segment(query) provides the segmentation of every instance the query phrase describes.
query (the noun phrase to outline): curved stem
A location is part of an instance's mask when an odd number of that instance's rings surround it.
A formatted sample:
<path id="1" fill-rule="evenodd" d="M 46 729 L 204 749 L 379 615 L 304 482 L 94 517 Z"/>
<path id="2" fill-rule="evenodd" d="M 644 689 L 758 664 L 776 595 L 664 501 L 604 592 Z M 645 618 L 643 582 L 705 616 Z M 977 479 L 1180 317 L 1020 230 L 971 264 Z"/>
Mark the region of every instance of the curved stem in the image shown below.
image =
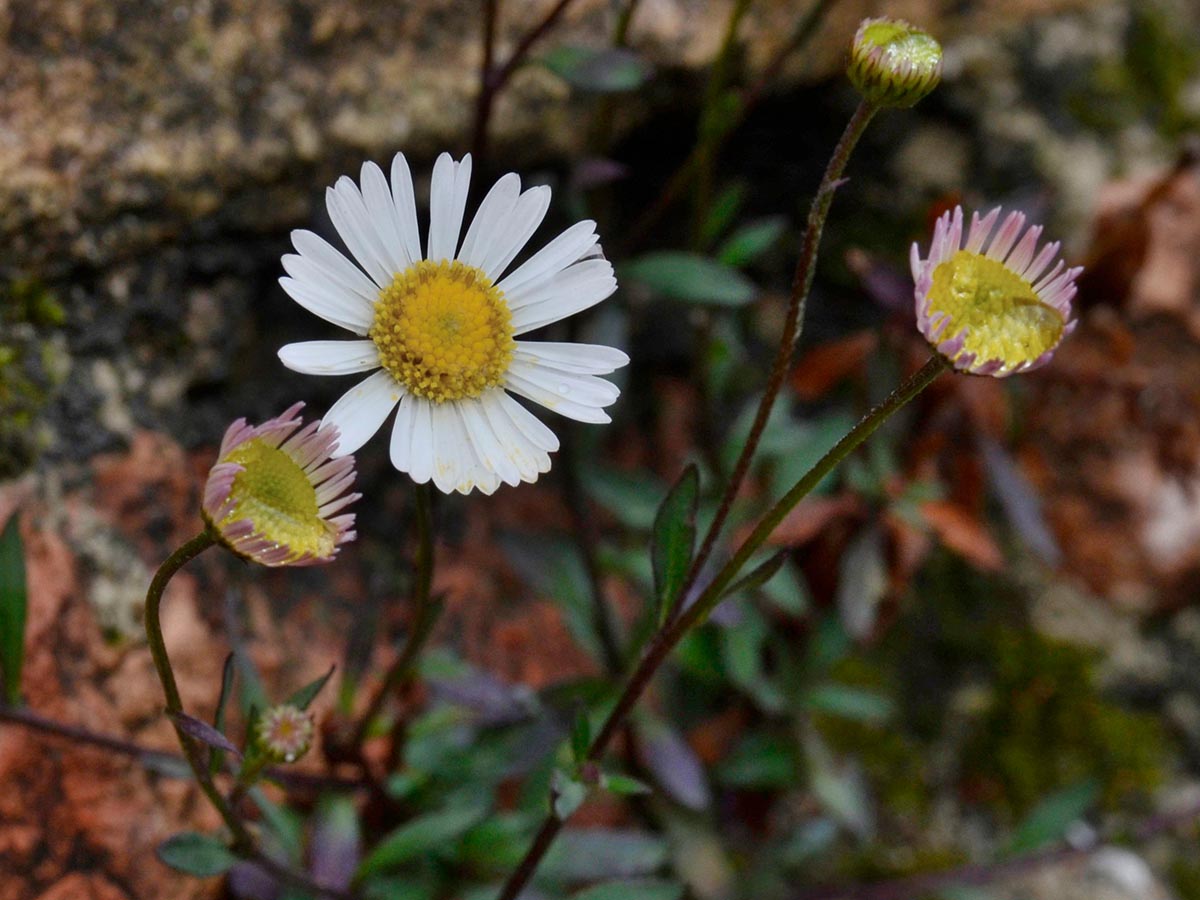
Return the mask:
<path id="1" fill-rule="evenodd" d="M 166 698 L 166 710 L 171 718 L 188 763 L 201 789 L 226 824 L 232 836 L 234 849 L 243 854 L 255 853 L 253 838 L 214 783 L 197 744 L 183 730 L 175 717 L 183 712 L 182 702 L 172 667 L 167 653 L 160 620 L 160 607 L 165 589 L 170 580 L 185 564 L 216 543 L 215 537 L 207 529 L 173 552 L 161 565 L 151 580 L 145 603 L 144 621 L 149 648 Z"/>
<path id="2" fill-rule="evenodd" d="M 418 541 L 415 559 L 416 576 L 413 586 L 412 602 L 415 611 L 414 618 L 403 648 L 386 673 L 382 682 L 371 699 L 356 729 L 352 746 L 360 749 L 365 740 L 372 722 L 379 714 L 388 696 L 405 685 L 412 676 L 419 655 L 433 629 L 441 610 L 441 605 L 432 599 L 431 592 L 434 558 L 432 503 L 429 484 L 417 484 L 414 491 L 416 528 Z"/>
<path id="3" fill-rule="evenodd" d="M 766 541 L 788 512 L 806 496 L 844 459 L 893 414 L 921 392 L 947 368 L 947 362 L 935 354 L 924 366 L 892 392 L 884 401 L 874 408 L 841 439 L 781 498 L 775 503 L 695 602 L 655 635 L 616 703 L 589 747 L 586 757 L 589 761 L 598 761 L 642 695 L 663 661 L 686 634 L 705 620 L 722 598 L 726 589 L 751 557 Z M 498 900 L 514 900 L 529 880 L 565 822 L 552 811 L 544 821 L 527 853 L 501 891 Z"/>
<path id="4" fill-rule="evenodd" d="M 834 194 L 853 150 L 878 108 L 863 100 L 856 109 L 833 152 L 810 208 L 800 254 L 794 274 L 787 313 L 767 385 L 759 403 L 751 429 L 720 499 L 718 509 L 671 609 L 670 619 L 678 615 L 684 601 L 710 556 L 746 477 L 777 397 L 785 379 L 795 345 L 802 328 L 806 303 L 814 277 L 817 253 Z"/>

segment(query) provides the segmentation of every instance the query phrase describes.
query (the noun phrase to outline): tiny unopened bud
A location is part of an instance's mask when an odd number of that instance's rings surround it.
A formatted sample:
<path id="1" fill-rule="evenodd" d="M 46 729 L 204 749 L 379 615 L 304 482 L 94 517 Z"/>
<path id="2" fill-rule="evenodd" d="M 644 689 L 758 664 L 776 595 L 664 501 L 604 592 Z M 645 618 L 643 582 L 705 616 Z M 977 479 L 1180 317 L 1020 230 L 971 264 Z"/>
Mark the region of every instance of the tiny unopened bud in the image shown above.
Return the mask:
<path id="1" fill-rule="evenodd" d="M 931 35 L 903 20 L 886 18 L 873 18 L 862 21 L 852 43 L 847 71 L 847 76 L 866 100 L 879 106 L 896 107 L 910 107 L 931 92 L 940 83 L 942 68 L 942 47 Z"/>
<path id="2" fill-rule="evenodd" d="M 270 708 L 261 715 L 257 724 L 256 735 L 258 744 L 266 755 L 279 762 L 294 762 L 306 753 L 312 744 L 315 729 L 312 715 L 288 703 Z"/>

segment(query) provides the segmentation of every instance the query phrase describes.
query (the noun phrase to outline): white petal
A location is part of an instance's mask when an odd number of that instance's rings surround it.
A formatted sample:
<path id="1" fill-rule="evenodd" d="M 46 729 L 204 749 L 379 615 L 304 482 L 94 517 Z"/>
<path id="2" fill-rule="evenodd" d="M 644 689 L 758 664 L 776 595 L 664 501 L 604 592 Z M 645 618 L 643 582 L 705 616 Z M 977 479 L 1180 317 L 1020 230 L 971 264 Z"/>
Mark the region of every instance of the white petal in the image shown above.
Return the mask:
<path id="1" fill-rule="evenodd" d="M 342 176 L 333 187 L 327 188 L 326 195 L 327 209 L 337 231 L 357 261 L 377 285 L 382 288 L 390 284 L 394 273 L 386 261 L 379 238 L 358 188 L 350 177 Z"/>
<path id="2" fill-rule="evenodd" d="M 507 295 L 513 318 L 514 335 L 519 335 L 575 314 L 598 303 L 612 294 L 616 288 L 616 280 L 610 263 L 605 260 L 587 260 L 571 266 L 556 275 L 541 287 L 528 292 L 523 289 L 517 296 Z"/>
<path id="3" fill-rule="evenodd" d="M 381 369 L 345 393 L 327 413 L 322 421 L 322 425 L 332 424 L 337 426 L 340 434 L 338 447 L 335 456 L 345 456 L 358 450 L 379 428 L 400 399 L 404 390 L 386 370 Z"/>
<path id="4" fill-rule="evenodd" d="M 412 262 L 402 239 L 397 212 L 388 183 L 381 169 L 373 162 L 366 162 L 362 165 L 360 175 L 362 195 L 368 215 L 378 237 L 383 261 L 394 275 L 407 269 Z"/>
<path id="5" fill-rule="evenodd" d="M 533 441 L 517 426 L 505 405 L 509 403 L 520 409 L 519 405 L 506 394 L 503 389 L 497 388 L 479 397 L 483 411 L 500 447 L 507 458 L 518 470 L 521 480 L 528 482 L 536 481 L 538 474 L 550 470 L 550 460 L 547 452 Z"/>
<path id="6" fill-rule="evenodd" d="M 521 473 L 515 462 L 511 460 L 499 441 L 494 429 L 488 420 L 480 399 L 459 402 L 458 407 L 469 437 L 475 449 L 476 455 L 488 470 L 496 474 L 499 479 L 512 486 L 516 486 L 521 481 Z"/>
<path id="7" fill-rule="evenodd" d="M 567 399 L 552 391 L 511 371 L 506 375 L 505 386 L 508 390 L 567 417 L 579 421 L 597 424 L 605 424 L 612 420 L 599 406 L 588 405 Z"/>
<path id="8" fill-rule="evenodd" d="M 456 490 L 469 464 L 467 441 L 464 427 L 449 403 L 430 404 L 432 420 L 433 440 L 433 483 L 442 493 L 450 493 Z"/>
<path id="9" fill-rule="evenodd" d="M 531 412 L 506 393 L 500 391 L 500 404 L 514 424 L 535 446 L 544 451 L 553 452 L 559 450 L 559 442 L 554 432 Z"/>
<path id="10" fill-rule="evenodd" d="M 506 293 L 514 291 L 523 286 L 553 275 L 580 259 L 598 240 L 595 230 L 596 222 L 585 219 L 567 229 L 497 284 L 500 289 Z"/>
<path id="11" fill-rule="evenodd" d="M 602 408 L 612 404 L 620 395 L 619 389 L 613 383 L 593 375 L 568 372 L 549 365 L 513 359 L 505 380 L 516 377 L 528 382 L 545 392 L 548 398 L 558 403 L 569 402 L 588 407 Z M 548 408 L 556 409 L 551 402 L 534 397 L 530 397 Z"/>
<path id="12" fill-rule="evenodd" d="M 338 292 L 317 282 L 301 281 L 287 276 L 279 278 L 279 284 L 291 298 L 307 310 L 333 324 L 360 335 L 365 335 L 369 329 L 373 317 L 370 311 L 361 303 L 361 299 L 344 292 Z"/>
<path id="13" fill-rule="evenodd" d="M 549 207 L 551 196 L 550 188 L 546 186 L 534 186 L 519 197 L 504 229 L 491 244 L 486 257 L 479 265 L 493 282 L 509 265 L 540 225 Z"/>
<path id="14" fill-rule="evenodd" d="M 403 154 L 398 152 L 393 159 L 391 170 L 391 186 L 393 201 L 397 214 L 401 237 L 409 259 L 415 262 L 423 258 L 421 250 L 420 235 L 417 217 L 415 196 L 410 169 Z"/>
<path id="15" fill-rule="evenodd" d="M 434 460 L 434 436 L 432 420 L 432 404 L 424 398 L 413 397 L 412 428 L 410 451 L 410 465 L 409 474 L 416 483 L 421 484 L 427 483 L 432 476 Z"/>
<path id="16" fill-rule="evenodd" d="M 537 342 L 517 341 L 514 357 L 535 362 L 541 362 L 563 371 L 597 375 L 610 373 L 630 363 L 628 355 L 618 349 L 602 345 L 575 343 Z"/>
<path id="17" fill-rule="evenodd" d="M 520 195 L 520 178 L 514 173 L 508 173 L 500 178 L 492 187 L 482 201 L 468 229 L 457 258 L 468 265 L 482 268 L 482 263 L 492 245 L 508 227 L 512 211 Z"/>
<path id="18" fill-rule="evenodd" d="M 373 341 L 316 341 L 293 343 L 281 347 L 277 354 L 285 366 L 294 371 L 315 375 L 341 375 L 365 371 L 380 367 L 378 351 Z"/>
<path id="19" fill-rule="evenodd" d="M 305 230 L 295 230 L 291 233 L 292 243 L 304 259 L 318 270 L 333 283 L 357 295 L 372 307 L 378 298 L 379 292 L 378 287 L 356 266 L 337 249 L 313 232 Z M 292 257 L 284 256 L 285 269 Z"/>
<path id="20" fill-rule="evenodd" d="M 454 163 L 449 154 L 443 153 L 436 159 L 431 184 L 430 209 L 430 225 L 427 258 L 433 261 L 450 260 L 454 258 L 460 235 L 471 170 L 471 158 L 467 154 L 460 163 Z"/>
<path id="21" fill-rule="evenodd" d="M 414 405 L 416 398 L 412 395 L 407 393 L 401 398 L 393 425 L 390 443 L 390 457 L 393 467 L 402 472 L 408 472 L 411 467 L 411 455 L 414 415 Z"/>

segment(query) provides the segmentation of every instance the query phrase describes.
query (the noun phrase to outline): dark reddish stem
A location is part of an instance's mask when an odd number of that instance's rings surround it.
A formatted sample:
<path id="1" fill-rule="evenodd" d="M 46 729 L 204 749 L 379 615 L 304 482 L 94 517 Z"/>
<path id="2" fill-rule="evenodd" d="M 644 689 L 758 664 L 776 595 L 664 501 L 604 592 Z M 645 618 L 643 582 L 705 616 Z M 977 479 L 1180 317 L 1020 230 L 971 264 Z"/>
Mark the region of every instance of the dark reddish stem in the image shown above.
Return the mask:
<path id="1" fill-rule="evenodd" d="M 875 106 L 864 101 L 858 107 L 846 127 L 831 157 L 810 208 L 800 253 L 795 270 L 784 324 L 770 374 L 750 431 L 721 497 L 718 509 L 679 593 L 674 600 L 671 616 L 676 616 L 710 556 L 744 482 L 776 399 L 783 385 L 803 323 L 806 304 L 815 273 L 817 254 L 834 195 L 852 151 L 877 110 Z"/>
<path id="2" fill-rule="evenodd" d="M 480 76 L 480 87 L 475 110 L 472 145 L 476 165 L 482 167 L 488 148 L 490 120 L 496 98 L 507 84 L 516 68 L 523 62 L 533 47 L 556 23 L 574 0 L 559 0 L 533 28 L 523 36 L 508 59 L 500 66 L 495 65 L 495 35 L 498 16 L 498 0 L 484 0 L 483 59 Z"/>

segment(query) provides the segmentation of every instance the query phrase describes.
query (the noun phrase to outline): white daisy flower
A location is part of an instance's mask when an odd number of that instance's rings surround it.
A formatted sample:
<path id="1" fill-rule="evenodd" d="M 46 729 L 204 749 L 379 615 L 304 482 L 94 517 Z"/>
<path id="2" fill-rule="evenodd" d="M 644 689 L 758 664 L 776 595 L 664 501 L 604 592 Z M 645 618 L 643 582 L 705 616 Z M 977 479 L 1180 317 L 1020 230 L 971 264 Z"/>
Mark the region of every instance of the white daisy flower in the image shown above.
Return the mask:
<path id="1" fill-rule="evenodd" d="M 391 162 L 391 184 L 372 161 L 361 166 L 361 186 L 345 175 L 326 194 L 327 207 L 334 225 L 358 265 L 311 231 L 297 230 L 291 236 L 298 255 L 284 255 L 282 287 L 300 306 L 364 339 L 291 343 L 278 351 L 283 364 L 296 371 L 323 376 L 373 371 L 335 403 L 322 422 L 339 428 L 339 454 L 354 453 L 396 409 L 389 452 L 394 466 L 421 484 L 432 479 L 438 490 L 492 494 L 501 483 L 533 482 L 551 467 L 549 455 L 560 446 L 554 433 L 510 395 L 509 391 L 577 421 L 600 423 L 611 421 L 603 409 L 618 399 L 618 388 L 598 376 L 615 371 L 630 361 L 623 351 L 601 345 L 519 341 L 514 338 L 594 305 L 614 293 L 616 282 L 611 264 L 600 255 L 593 221 L 573 225 L 507 275 L 503 274 L 545 218 L 551 189 L 538 185 L 522 192 L 517 174 L 505 174 L 487 193 L 459 245 L 472 164 L 469 155 L 457 163 L 442 153 L 432 171 L 428 244 L 422 253 L 411 173 L 402 153 Z"/>

